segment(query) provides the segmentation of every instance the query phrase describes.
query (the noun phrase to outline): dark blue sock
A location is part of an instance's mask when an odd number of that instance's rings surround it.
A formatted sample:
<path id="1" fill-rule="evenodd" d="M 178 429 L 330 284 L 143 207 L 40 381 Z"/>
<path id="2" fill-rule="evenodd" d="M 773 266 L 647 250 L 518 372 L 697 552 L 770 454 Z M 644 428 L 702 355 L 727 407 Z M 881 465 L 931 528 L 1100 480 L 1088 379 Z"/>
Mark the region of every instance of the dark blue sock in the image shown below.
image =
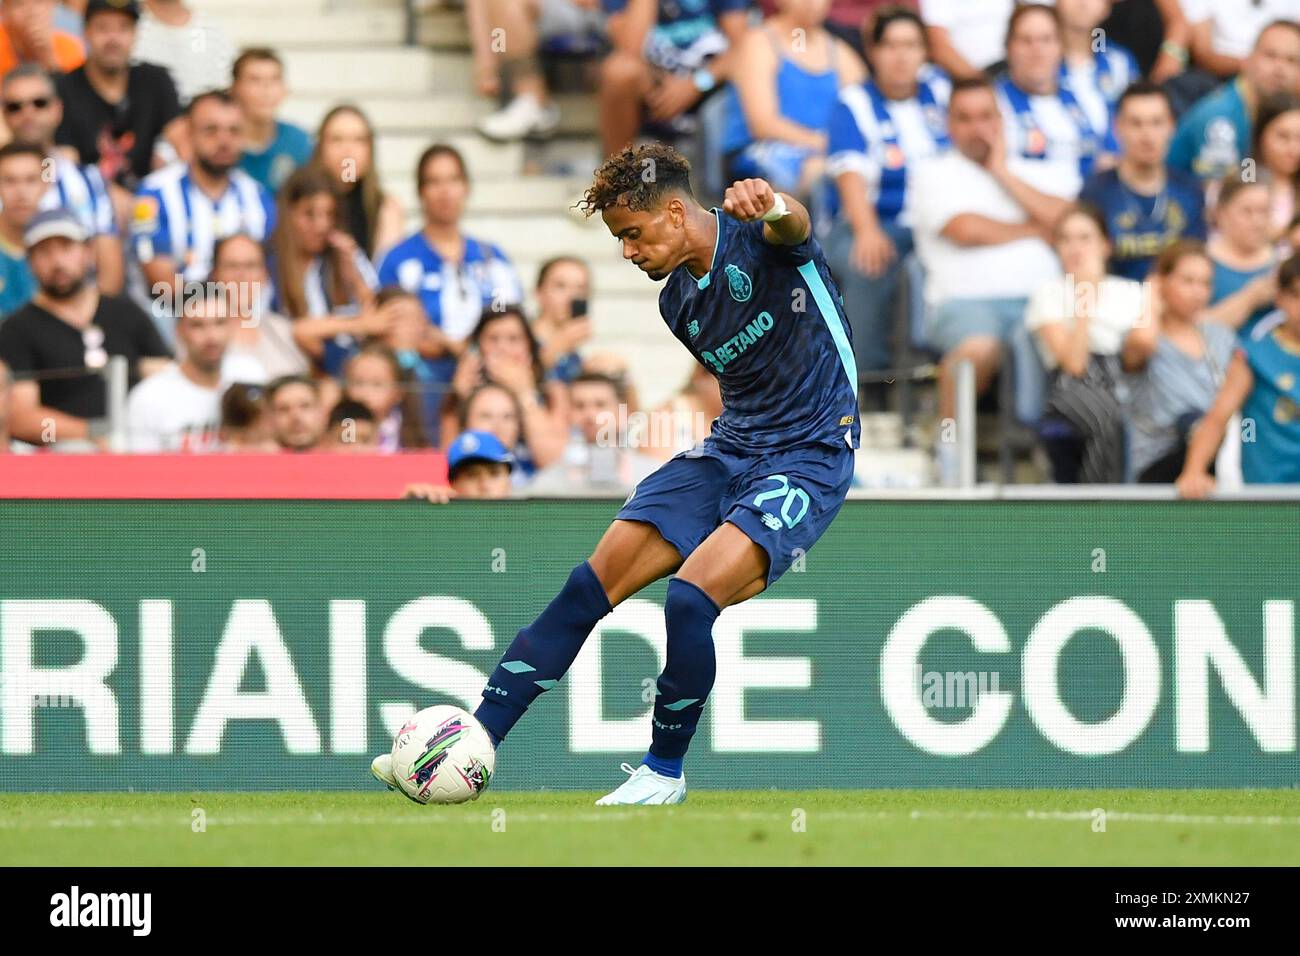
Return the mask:
<path id="1" fill-rule="evenodd" d="M 667 639 L 666 666 L 657 683 L 658 692 L 654 706 L 650 755 L 679 769 L 669 776 L 680 776 L 681 763 L 697 727 L 706 698 L 714 683 L 716 667 L 712 628 L 720 610 L 710 597 L 697 586 L 678 577 L 669 580 L 665 608 Z"/>
<path id="2" fill-rule="evenodd" d="M 647 753 L 643 759 L 642 763 L 654 771 L 662 775 L 674 778 L 682 777 L 684 758 L 671 759 L 658 757 L 651 753 Z"/>
<path id="3" fill-rule="evenodd" d="M 538 695 L 554 686 L 565 674 L 594 626 L 612 609 L 604 590 L 588 562 L 583 562 L 572 571 L 563 588 L 533 623 L 519 631 L 489 679 L 475 716 L 493 739 L 494 746 L 504 738 Z"/>

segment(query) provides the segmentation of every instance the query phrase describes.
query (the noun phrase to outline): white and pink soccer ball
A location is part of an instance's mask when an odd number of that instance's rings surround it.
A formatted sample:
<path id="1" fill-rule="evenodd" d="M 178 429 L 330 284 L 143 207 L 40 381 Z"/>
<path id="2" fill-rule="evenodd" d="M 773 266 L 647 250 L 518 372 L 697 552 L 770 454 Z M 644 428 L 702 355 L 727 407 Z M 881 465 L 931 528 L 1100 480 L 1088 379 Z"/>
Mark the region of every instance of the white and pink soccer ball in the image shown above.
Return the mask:
<path id="1" fill-rule="evenodd" d="M 456 804 L 476 799 L 489 784 L 494 768 L 495 752 L 487 732 L 471 714 L 457 706 L 439 705 L 424 709 L 405 721 L 395 737 L 392 752 L 392 770 L 404 792 L 418 802 L 428 804 Z"/>

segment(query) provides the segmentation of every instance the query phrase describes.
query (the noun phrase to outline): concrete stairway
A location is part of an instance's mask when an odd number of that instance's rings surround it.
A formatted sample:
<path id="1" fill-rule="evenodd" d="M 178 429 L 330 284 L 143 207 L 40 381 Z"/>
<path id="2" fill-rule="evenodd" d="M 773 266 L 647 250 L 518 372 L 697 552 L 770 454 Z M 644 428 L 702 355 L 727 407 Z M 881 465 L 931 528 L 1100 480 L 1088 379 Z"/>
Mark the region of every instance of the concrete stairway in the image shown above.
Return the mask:
<path id="1" fill-rule="evenodd" d="M 565 210 L 585 185 L 584 180 L 525 174 L 525 147 L 489 144 L 474 132 L 474 121 L 495 105 L 472 91 L 468 31 L 460 8 L 439 8 L 419 18 L 419 47 L 403 45 L 404 15 L 400 0 L 197 0 L 192 4 L 217 16 L 239 46 L 270 46 L 284 55 L 291 93 L 284 115 L 313 131 L 325 111 L 340 101 L 360 104 L 378 128 L 377 154 L 385 188 L 402 198 L 412 230 L 419 224 L 414 182 L 416 157 L 433 141 L 450 141 L 465 153 L 473 184 L 466 232 L 499 243 L 513 261 L 526 288 L 532 285 L 540 262 L 559 253 L 582 255 L 592 266 L 594 287 L 590 305 L 596 332 L 591 349 L 616 351 L 627 357 L 643 402 L 651 405 L 668 397 L 686 378 L 692 361 L 659 320 L 656 302 L 659 287 L 621 259 L 617 245 L 599 222 L 578 225 Z M 562 97 L 565 120 L 562 133 L 593 167 L 597 159 L 594 104 L 589 96 Z"/>

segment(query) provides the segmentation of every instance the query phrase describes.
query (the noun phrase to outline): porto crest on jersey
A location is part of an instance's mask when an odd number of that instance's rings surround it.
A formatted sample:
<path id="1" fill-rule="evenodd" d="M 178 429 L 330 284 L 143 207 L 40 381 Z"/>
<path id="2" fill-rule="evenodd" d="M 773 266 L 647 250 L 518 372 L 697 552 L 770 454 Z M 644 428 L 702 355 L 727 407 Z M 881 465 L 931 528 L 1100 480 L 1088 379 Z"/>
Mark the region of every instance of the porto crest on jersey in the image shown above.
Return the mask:
<path id="1" fill-rule="evenodd" d="M 753 289 L 750 277 L 736 265 L 728 264 L 724 270 L 727 278 L 729 291 L 733 299 L 738 302 L 745 302 L 751 297 Z"/>

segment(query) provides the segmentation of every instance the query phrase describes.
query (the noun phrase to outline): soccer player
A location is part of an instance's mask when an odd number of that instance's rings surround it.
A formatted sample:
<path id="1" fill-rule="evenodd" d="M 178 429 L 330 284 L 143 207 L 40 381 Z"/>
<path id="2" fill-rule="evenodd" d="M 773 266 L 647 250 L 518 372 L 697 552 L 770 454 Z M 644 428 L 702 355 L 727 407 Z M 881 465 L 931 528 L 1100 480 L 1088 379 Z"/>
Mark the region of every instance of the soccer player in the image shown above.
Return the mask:
<path id="1" fill-rule="evenodd" d="M 657 682 L 649 753 L 623 784 L 597 804 L 679 804 L 687 795 L 682 763 L 715 678 L 712 626 L 723 608 L 750 599 L 772 584 L 820 537 L 838 512 L 850 484 L 858 435 L 855 362 L 843 307 L 804 206 L 759 178 L 736 181 L 727 189 L 722 209 L 704 210 L 691 195 L 688 162 L 669 146 L 653 144 L 615 154 L 600 167 L 581 205 L 588 215 L 599 212 L 625 257 L 655 281 L 668 280 L 660 295 L 660 312 L 676 338 L 719 379 L 724 409 L 705 441 L 672 459 L 638 484 L 591 555 L 573 570 L 562 590 L 534 622 L 519 632 L 490 678 L 475 716 L 498 745 L 540 693 L 555 686 L 567 671 L 593 627 L 617 605 L 655 580 L 670 575 L 665 606 L 668 661 Z M 395 788 L 390 756 L 384 753 L 371 764 L 376 778 Z"/>

